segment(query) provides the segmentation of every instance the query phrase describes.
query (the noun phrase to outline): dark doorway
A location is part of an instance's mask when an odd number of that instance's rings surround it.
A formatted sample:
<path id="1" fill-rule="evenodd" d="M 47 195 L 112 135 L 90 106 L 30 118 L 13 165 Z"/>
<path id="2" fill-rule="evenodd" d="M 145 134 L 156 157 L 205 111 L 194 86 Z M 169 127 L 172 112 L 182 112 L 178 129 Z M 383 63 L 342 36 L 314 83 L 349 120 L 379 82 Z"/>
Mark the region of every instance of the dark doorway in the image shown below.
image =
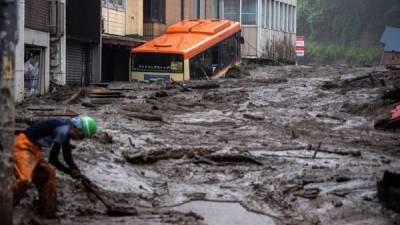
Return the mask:
<path id="1" fill-rule="evenodd" d="M 131 48 L 124 46 L 115 45 L 103 44 L 102 57 L 102 82 L 121 81 L 129 81 L 129 66 L 130 50 Z"/>
<path id="2" fill-rule="evenodd" d="M 90 76 L 91 72 L 90 68 L 91 68 L 90 62 L 89 45 L 83 42 L 72 40 L 67 40 L 67 44 L 66 59 L 67 57 L 66 66 L 67 71 L 66 80 L 68 85 L 77 85 L 84 86 L 90 84 Z"/>
<path id="3" fill-rule="evenodd" d="M 44 79 L 44 53 L 43 48 L 30 46 L 25 46 L 24 59 L 24 84 L 25 96 L 34 96 L 42 94 L 42 90 Z"/>

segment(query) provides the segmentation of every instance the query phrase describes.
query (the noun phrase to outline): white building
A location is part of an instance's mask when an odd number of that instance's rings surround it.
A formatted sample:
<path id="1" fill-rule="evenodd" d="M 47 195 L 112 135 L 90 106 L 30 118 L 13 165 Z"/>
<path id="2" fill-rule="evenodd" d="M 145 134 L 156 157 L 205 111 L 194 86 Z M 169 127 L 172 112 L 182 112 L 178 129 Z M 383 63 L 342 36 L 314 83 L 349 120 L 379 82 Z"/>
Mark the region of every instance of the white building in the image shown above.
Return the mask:
<path id="1" fill-rule="evenodd" d="M 207 15 L 206 17 L 229 19 L 240 22 L 242 26 L 242 34 L 246 40 L 242 50 L 242 56 L 250 58 L 262 58 L 272 60 L 294 61 L 295 53 L 296 21 L 296 12 L 297 0 L 212 0 L 212 15 Z M 198 0 L 199 4 L 206 4 L 207 0 Z M 200 18 L 204 17 L 204 13 L 200 11 Z"/>
<path id="2" fill-rule="evenodd" d="M 15 100 L 18 102 L 22 101 L 26 96 L 40 95 L 46 93 L 49 88 L 50 80 L 62 85 L 65 84 L 66 46 L 64 31 L 65 27 L 64 17 L 65 7 L 64 0 L 57 0 L 53 1 L 43 0 L 19 0 L 19 41 L 16 48 L 16 68 L 15 91 Z"/>

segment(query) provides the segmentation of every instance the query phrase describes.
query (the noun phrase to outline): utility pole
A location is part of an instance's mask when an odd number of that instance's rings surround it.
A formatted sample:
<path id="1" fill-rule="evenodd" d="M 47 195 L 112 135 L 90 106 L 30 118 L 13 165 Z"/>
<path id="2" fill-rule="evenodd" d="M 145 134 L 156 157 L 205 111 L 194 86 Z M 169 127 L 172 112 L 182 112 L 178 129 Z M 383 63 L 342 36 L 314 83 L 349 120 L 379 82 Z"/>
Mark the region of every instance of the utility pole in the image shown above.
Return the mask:
<path id="1" fill-rule="evenodd" d="M 12 188 L 14 177 L 13 179 L 12 160 L 12 153 L 14 138 L 14 120 L 15 108 L 14 104 L 15 54 L 15 50 L 18 39 L 18 31 L 17 27 L 18 15 L 18 0 L 0 0 L 0 218 L 1 224 L 8 225 L 12 225 L 13 211 L 13 193 Z"/>

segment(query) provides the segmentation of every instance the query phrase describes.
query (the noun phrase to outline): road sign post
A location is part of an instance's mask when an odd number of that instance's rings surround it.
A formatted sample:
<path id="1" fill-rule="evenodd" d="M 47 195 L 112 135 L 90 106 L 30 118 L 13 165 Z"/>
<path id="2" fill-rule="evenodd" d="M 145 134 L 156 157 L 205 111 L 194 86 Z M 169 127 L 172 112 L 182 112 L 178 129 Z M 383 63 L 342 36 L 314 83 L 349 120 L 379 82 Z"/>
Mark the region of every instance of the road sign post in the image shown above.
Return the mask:
<path id="1" fill-rule="evenodd" d="M 304 57 L 305 55 L 305 38 L 306 37 L 298 35 L 300 36 L 296 36 L 296 65 L 298 65 L 298 57 Z"/>

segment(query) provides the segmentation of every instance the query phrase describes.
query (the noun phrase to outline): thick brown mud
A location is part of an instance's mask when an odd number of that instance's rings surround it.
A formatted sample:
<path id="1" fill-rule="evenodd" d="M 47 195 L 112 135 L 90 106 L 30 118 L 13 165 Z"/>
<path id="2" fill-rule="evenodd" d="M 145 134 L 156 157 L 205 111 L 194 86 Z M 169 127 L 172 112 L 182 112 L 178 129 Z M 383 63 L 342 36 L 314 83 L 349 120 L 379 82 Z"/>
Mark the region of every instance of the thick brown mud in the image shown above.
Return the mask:
<path id="1" fill-rule="evenodd" d="M 400 73 L 382 68 L 327 67 L 281 67 L 255 66 L 251 70 L 251 76 L 242 79 L 190 82 L 180 85 L 172 83 L 114 83 L 107 86 L 114 93 L 106 94 L 93 87 L 82 92 L 76 100 L 70 98 L 79 91 L 75 89 L 58 90 L 44 97 L 30 99 L 18 106 L 17 125 L 22 129 L 30 122 L 52 116 L 67 117 L 82 114 L 93 116 L 98 120 L 99 133 L 95 138 L 76 144 L 73 154 L 82 172 L 99 187 L 107 201 L 116 203 L 122 207 L 135 207 L 139 214 L 121 217 L 109 216 L 104 206 L 94 195 L 87 192 L 80 182 L 58 172 L 58 218 L 51 220 L 38 218 L 34 213 L 36 193 L 32 190 L 16 210 L 15 224 L 232 224 L 228 221 L 239 214 L 250 224 L 255 221 L 268 221 L 264 224 L 280 224 L 307 225 L 311 224 L 386 225 L 399 223 L 400 216 L 387 209 L 378 202 L 376 185 L 385 170 L 400 171 L 399 133 L 394 130 L 385 131 L 375 130 L 374 125 L 378 119 L 387 118 L 395 101 L 382 98 L 387 90 L 395 88 L 399 83 Z"/>

